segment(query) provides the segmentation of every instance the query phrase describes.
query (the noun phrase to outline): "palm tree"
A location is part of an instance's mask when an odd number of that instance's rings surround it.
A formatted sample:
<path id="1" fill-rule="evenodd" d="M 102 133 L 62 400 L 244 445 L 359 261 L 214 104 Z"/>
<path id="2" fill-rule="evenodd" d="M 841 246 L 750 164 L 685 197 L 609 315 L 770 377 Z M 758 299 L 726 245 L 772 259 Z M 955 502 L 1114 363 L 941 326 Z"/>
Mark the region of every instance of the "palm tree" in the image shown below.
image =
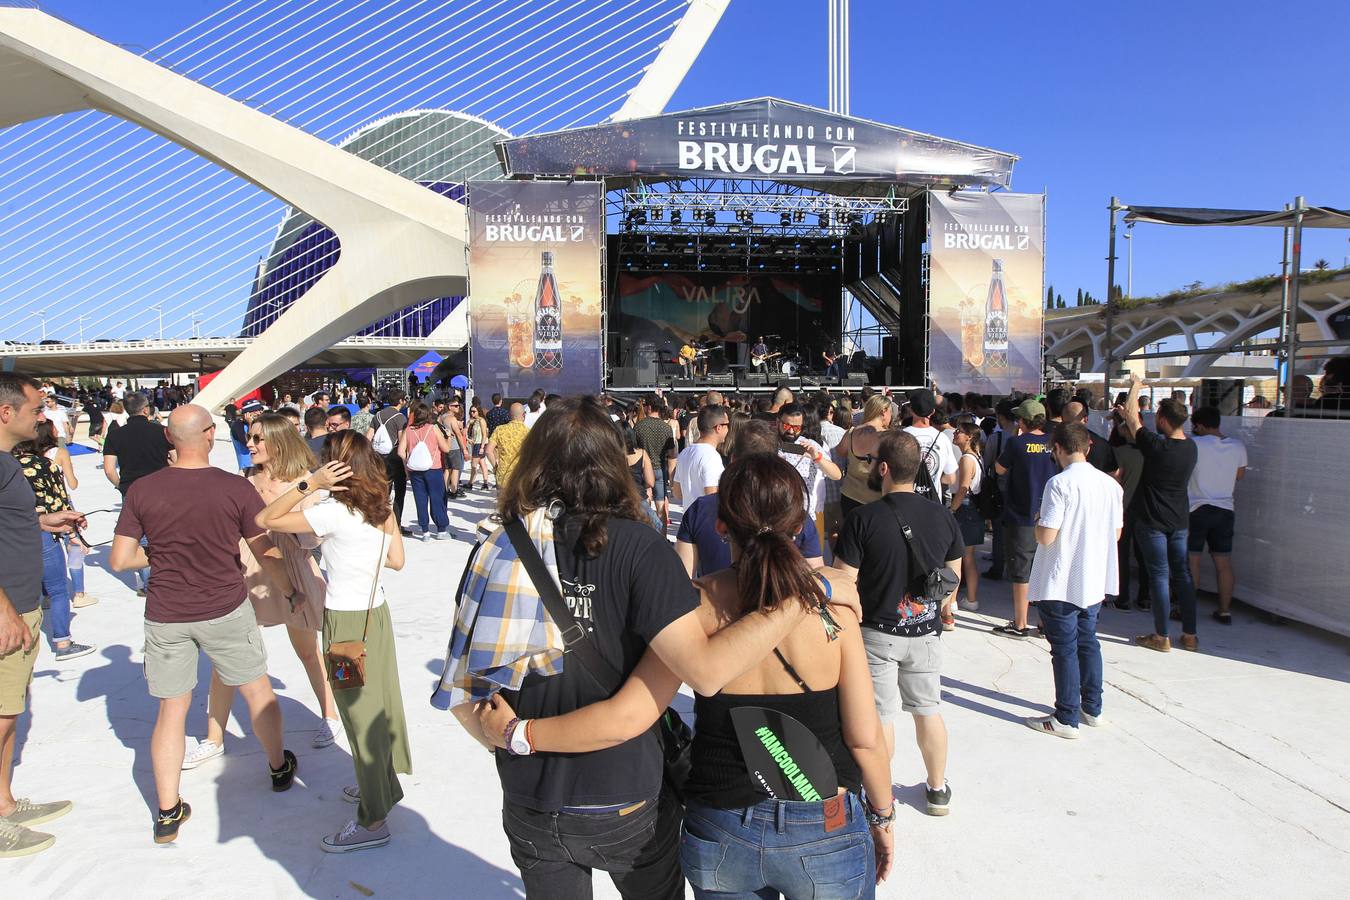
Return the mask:
<path id="1" fill-rule="evenodd" d="M 1323 258 L 1319 258 L 1314 264 L 1313 268 L 1318 271 L 1327 271 L 1330 267 L 1329 261 Z"/>

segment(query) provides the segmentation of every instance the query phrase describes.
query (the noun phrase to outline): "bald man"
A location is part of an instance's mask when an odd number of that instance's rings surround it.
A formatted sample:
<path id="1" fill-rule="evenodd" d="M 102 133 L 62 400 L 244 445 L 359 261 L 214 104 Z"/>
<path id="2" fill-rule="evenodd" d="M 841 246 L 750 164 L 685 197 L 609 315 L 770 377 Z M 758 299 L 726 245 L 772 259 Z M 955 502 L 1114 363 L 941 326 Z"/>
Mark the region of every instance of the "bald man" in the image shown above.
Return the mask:
<path id="1" fill-rule="evenodd" d="M 510 421 L 493 431 L 487 447 L 487 455 L 495 470 L 497 487 L 502 488 L 513 469 L 521 447 L 529 429 L 525 422 L 525 408 L 520 402 L 513 402 L 509 407 Z"/>
<path id="2" fill-rule="evenodd" d="M 1120 468 L 1116 455 L 1108 440 L 1088 427 L 1088 408 L 1082 403 L 1076 400 L 1067 403 L 1062 409 L 1062 422 L 1066 424 L 1083 424 L 1088 430 L 1090 444 L 1086 460 L 1099 470 L 1119 480 Z"/>
<path id="3" fill-rule="evenodd" d="M 254 519 L 264 506 L 251 482 L 209 464 L 216 424 L 206 409 L 191 404 L 174 409 L 169 418 L 168 436 L 177 455 L 171 466 L 137 479 L 126 493 L 109 558 L 115 572 L 150 567 L 144 626 L 144 671 L 150 694 L 161 702 L 151 741 L 151 756 L 158 802 L 153 831 L 155 843 L 172 843 L 191 810 L 178 793 L 185 748 L 185 720 L 197 682 L 198 652 L 205 651 L 222 683 L 237 687 L 249 706 L 253 729 L 266 754 L 272 791 L 285 791 L 291 786 L 298 766 L 294 754 L 283 748 L 282 717 L 267 675 L 266 653 L 243 579 L 239 542 L 244 539 L 273 582 L 290 597 L 294 592 L 278 551 Z M 305 480 L 297 488 L 306 493 Z"/>

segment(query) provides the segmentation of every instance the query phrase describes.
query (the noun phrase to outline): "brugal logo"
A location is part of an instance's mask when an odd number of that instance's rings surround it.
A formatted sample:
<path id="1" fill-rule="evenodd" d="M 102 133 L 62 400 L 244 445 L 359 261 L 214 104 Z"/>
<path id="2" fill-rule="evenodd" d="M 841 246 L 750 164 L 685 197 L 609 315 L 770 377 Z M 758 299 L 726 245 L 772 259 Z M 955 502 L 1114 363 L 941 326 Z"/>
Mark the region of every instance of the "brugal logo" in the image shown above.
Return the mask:
<path id="1" fill-rule="evenodd" d="M 792 175 L 854 174 L 856 165 L 856 147 L 843 143 L 826 147 L 816 145 L 817 127 L 813 125 L 736 123 L 681 121 L 677 129 L 678 169 L 685 171 L 713 171 L 727 174 Z M 826 144 L 853 140 L 853 128 L 826 125 L 823 129 Z M 743 141 L 694 140 L 693 137 L 751 138 Z"/>

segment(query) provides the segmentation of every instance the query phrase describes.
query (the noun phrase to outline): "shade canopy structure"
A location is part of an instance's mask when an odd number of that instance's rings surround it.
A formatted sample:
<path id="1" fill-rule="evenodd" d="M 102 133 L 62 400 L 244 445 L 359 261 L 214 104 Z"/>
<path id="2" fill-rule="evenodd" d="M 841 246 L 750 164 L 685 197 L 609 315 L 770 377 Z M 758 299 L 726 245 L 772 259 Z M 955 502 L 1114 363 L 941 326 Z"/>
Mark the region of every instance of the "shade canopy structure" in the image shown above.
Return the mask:
<path id="1" fill-rule="evenodd" d="M 1127 224 L 1143 223 L 1188 226 L 1251 226 L 1294 227 L 1296 223 L 1296 209 L 1289 209 L 1276 211 L 1127 205 L 1124 220 Z M 1350 211 L 1328 207 L 1305 207 L 1302 211 L 1302 228 L 1350 228 Z"/>

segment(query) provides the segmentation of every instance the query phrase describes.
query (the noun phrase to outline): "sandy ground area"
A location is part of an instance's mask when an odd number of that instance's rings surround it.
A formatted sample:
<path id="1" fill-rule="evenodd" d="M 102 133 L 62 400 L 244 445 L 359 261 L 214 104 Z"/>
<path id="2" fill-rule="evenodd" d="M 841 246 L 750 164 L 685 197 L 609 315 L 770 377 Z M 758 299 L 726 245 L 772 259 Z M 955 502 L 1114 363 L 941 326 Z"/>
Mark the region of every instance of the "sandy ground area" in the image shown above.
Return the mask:
<path id="1" fill-rule="evenodd" d="M 944 702 L 951 739 L 952 814 L 944 820 L 923 815 L 922 767 L 906 728 L 892 768 L 899 800 L 899 866 L 880 897 L 1346 897 L 1350 886 L 1350 641 L 1300 627 L 1267 625 L 1241 607 L 1229 629 L 1212 622 L 1202 600 L 1201 653 L 1158 654 L 1129 645 L 1129 636 L 1149 629 L 1147 614 L 1106 611 L 1102 615 L 1108 725 L 1073 743 L 1038 735 L 1022 726 L 1022 717 L 1050 712 L 1053 694 L 1047 644 L 992 637 L 988 629 L 1010 613 L 1007 584 L 984 582 L 979 613 L 959 613 L 957 631 L 944 638 Z M 105 550 L 89 560 L 88 588 L 101 602 L 77 613 L 74 638 L 99 645 L 97 653 L 59 665 L 45 649 L 37 665 L 30 716 L 21 720 L 15 794 L 41 800 L 73 798 L 74 813 L 43 828 L 59 836 L 54 848 L 38 856 L 0 863 L 4 897 L 130 897 L 503 898 L 523 895 L 500 826 L 500 790 L 491 758 L 427 700 L 445 654 L 456 584 L 470 545 L 457 542 L 409 544 L 407 567 L 387 576 L 416 773 L 405 779 L 406 800 L 390 817 L 394 841 L 385 849 L 345 855 L 321 853 L 317 841 L 351 816 L 339 790 L 354 781 L 345 742 L 323 750 L 309 749 L 319 719 L 307 682 L 281 628 L 266 631 L 273 681 L 281 697 L 289 745 L 300 755 L 299 785 L 274 796 L 241 700 L 231 721 L 225 756 L 184 775 L 182 792 L 195 811 L 175 845 L 158 847 L 151 840 L 152 783 L 148 746 L 156 711 L 142 675 L 142 604 L 127 580 L 104 569 Z M 97 471 L 98 455 L 77 457 L 80 509 L 110 508 L 117 496 Z M 453 504 L 452 523 L 465 535 L 490 503 L 482 498 Z M 188 731 L 204 734 L 206 669 L 204 665 Z M 215 460 L 233 470 L 229 444 L 220 443 Z M 596 896 L 618 896 L 601 875 Z"/>

